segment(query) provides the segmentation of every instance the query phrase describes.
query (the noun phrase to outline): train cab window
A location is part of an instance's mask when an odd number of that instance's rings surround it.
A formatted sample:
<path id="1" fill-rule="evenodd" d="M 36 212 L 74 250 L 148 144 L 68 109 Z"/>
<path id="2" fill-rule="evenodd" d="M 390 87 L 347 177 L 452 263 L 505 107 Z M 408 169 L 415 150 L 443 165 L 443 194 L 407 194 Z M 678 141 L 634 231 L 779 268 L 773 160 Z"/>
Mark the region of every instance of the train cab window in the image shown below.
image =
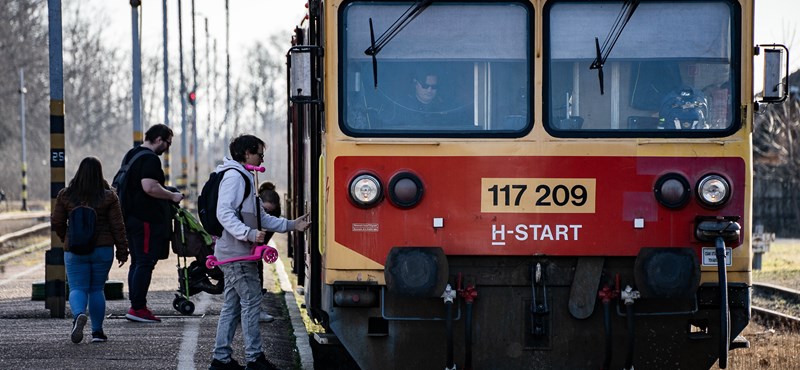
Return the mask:
<path id="1" fill-rule="evenodd" d="M 721 0 L 700 2 L 642 2 L 632 10 L 625 8 L 622 1 L 600 2 L 557 1 L 548 3 L 544 10 L 544 85 L 544 123 L 546 130 L 554 136 L 571 137 L 702 137 L 727 136 L 739 127 L 736 106 L 739 99 L 739 68 L 738 31 L 739 6 L 733 2 Z M 630 15 L 629 22 L 624 21 L 626 15 Z M 599 69 L 598 61 L 605 61 Z"/>
<path id="2" fill-rule="evenodd" d="M 351 136 L 370 137 L 511 137 L 522 136 L 531 129 L 532 121 L 530 94 L 533 68 L 531 59 L 533 10 L 527 2 L 502 2 L 470 3 L 434 2 L 408 19 L 403 15 L 419 2 L 349 2 L 340 12 L 340 20 L 345 26 L 340 28 L 340 62 L 339 119 L 342 130 Z M 372 46 L 371 33 L 377 42 L 375 61 L 365 51 Z M 401 24 L 401 28 L 392 29 L 393 25 Z"/>

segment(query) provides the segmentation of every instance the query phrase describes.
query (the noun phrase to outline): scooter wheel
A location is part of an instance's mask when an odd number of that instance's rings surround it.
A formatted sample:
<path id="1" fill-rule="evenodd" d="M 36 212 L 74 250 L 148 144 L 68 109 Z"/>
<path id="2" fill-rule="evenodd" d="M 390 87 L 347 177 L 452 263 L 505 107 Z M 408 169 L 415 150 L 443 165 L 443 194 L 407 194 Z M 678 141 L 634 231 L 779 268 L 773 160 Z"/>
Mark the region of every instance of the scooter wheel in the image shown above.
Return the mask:
<path id="1" fill-rule="evenodd" d="M 263 254 L 263 259 L 266 263 L 270 264 L 276 262 L 278 258 L 278 252 L 275 248 L 269 247 L 266 248 Z"/>
<path id="2" fill-rule="evenodd" d="M 213 269 L 216 265 L 217 260 L 215 256 L 212 255 L 207 257 L 205 264 L 208 269 Z"/>

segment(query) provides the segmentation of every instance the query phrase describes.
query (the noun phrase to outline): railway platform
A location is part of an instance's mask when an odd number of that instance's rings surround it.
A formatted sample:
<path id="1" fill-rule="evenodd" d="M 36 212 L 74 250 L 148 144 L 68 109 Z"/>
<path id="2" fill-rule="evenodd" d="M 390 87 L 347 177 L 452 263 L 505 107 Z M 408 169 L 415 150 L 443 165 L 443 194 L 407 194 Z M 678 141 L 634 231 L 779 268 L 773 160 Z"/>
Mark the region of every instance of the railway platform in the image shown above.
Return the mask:
<path id="1" fill-rule="evenodd" d="M 180 314 L 171 306 L 178 286 L 177 258 L 174 254 L 157 264 L 148 296 L 148 306 L 163 322 L 151 324 L 131 322 L 123 318 L 129 307 L 127 296 L 127 282 L 128 263 L 121 268 L 114 264 L 109 279 L 124 282 L 123 299 L 108 300 L 104 330 L 109 340 L 103 343 L 91 343 L 90 327 L 87 322 L 83 343 L 75 344 L 69 340 L 72 321 L 68 303 L 66 307 L 66 319 L 52 318 L 43 301 L 32 301 L 32 284 L 44 280 L 44 249 L 0 263 L 0 368 L 16 369 L 207 369 L 210 363 L 219 312 L 222 304 L 222 295 L 196 294 L 190 298 L 195 305 L 194 315 L 185 316 Z M 291 285 L 284 269 L 283 260 L 265 268 L 265 287 L 269 290 L 261 306 L 276 319 L 272 322 L 260 324 L 266 355 L 278 369 L 315 369 L 308 338 Z M 234 358 L 244 364 L 244 358 L 241 332 L 237 331 L 234 347 Z"/>

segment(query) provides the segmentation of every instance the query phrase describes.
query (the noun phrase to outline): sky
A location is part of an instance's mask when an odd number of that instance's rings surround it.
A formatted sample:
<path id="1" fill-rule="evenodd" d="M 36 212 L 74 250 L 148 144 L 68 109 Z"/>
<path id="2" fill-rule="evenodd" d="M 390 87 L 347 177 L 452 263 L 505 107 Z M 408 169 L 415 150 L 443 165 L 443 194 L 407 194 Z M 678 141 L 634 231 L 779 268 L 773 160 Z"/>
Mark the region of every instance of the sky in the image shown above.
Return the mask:
<path id="1" fill-rule="evenodd" d="M 305 0 L 229 0 L 232 74 L 236 75 L 237 61 L 242 59 L 248 46 L 260 40 L 265 41 L 273 34 L 285 35 L 288 50 L 289 36 L 295 25 L 299 24 L 306 13 Z M 756 0 L 755 11 L 756 15 L 754 40 L 756 44 L 783 43 L 790 47 L 790 71 L 800 70 L 800 0 Z M 93 12 L 101 25 L 110 31 L 104 33 L 111 42 L 129 51 L 131 43 L 131 7 L 128 0 L 85 0 L 89 10 Z M 203 55 L 205 46 L 204 18 L 208 18 L 210 38 L 216 40 L 220 60 L 224 60 L 225 44 L 225 0 L 195 0 L 197 49 L 198 55 Z M 142 0 L 142 49 L 161 54 L 162 36 L 162 0 Z M 169 23 L 168 29 L 170 58 L 177 57 L 177 0 L 167 0 Z M 182 0 L 184 43 L 184 59 L 189 61 L 191 36 L 191 0 Z M 755 90 L 760 91 L 762 70 L 761 58 L 755 57 Z"/>
<path id="2" fill-rule="evenodd" d="M 755 25 L 754 40 L 755 44 L 771 44 L 775 43 L 787 45 L 790 51 L 790 73 L 800 69 L 800 1 L 794 0 L 756 0 L 755 7 Z M 754 91 L 760 91 L 763 84 L 763 65 L 762 58 L 756 56 L 754 70 L 755 75 L 754 82 Z"/>
<path id="3" fill-rule="evenodd" d="M 291 32 L 302 20 L 306 13 L 305 0 L 229 0 L 230 32 L 232 74 L 236 75 L 237 60 L 243 60 L 245 51 L 257 41 L 265 42 L 274 34 L 285 35 L 287 51 L 289 46 Z M 129 0 L 81 0 L 101 25 L 110 32 L 103 32 L 108 41 L 128 52 L 132 43 L 132 13 Z M 198 59 L 205 56 L 205 18 L 209 19 L 209 40 L 217 39 L 217 51 L 220 62 L 224 65 L 225 47 L 225 0 L 195 0 L 196 49 Z M 141 40 L 143 53 L 163 55 L 163 0 L 141 0 Z M 178 58 L 178 0 L 167 0 L 168 26 L 168 50 L 170 59 Z M 192 27 L 191 12 L 192 0 L 182 0 L 181 4 L 183 16 L 182 20 L 185 73 L 191 65 L 191 43 Z"/>

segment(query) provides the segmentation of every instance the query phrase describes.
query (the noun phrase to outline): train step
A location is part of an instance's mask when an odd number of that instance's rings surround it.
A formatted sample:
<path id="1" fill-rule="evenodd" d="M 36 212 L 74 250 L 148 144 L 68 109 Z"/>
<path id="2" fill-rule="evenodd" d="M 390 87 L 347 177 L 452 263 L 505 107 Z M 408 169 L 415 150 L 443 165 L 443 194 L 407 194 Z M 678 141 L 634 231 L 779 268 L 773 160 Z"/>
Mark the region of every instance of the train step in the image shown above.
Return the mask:
<path id="1" fill-rule="evenodd" d="M 329 333 L 314 333 L 314 338 L 317 343 L 324 345 L 340 345 L 341 343 L 335 334 Z"/>
<path id="2" fill-rule="evenodd" d="M 738 335 L 732 342 L 730 346 L 730 349 L 746 348 L 750 348 L 750 342 L 744 336 L 740 335 Z"/>

